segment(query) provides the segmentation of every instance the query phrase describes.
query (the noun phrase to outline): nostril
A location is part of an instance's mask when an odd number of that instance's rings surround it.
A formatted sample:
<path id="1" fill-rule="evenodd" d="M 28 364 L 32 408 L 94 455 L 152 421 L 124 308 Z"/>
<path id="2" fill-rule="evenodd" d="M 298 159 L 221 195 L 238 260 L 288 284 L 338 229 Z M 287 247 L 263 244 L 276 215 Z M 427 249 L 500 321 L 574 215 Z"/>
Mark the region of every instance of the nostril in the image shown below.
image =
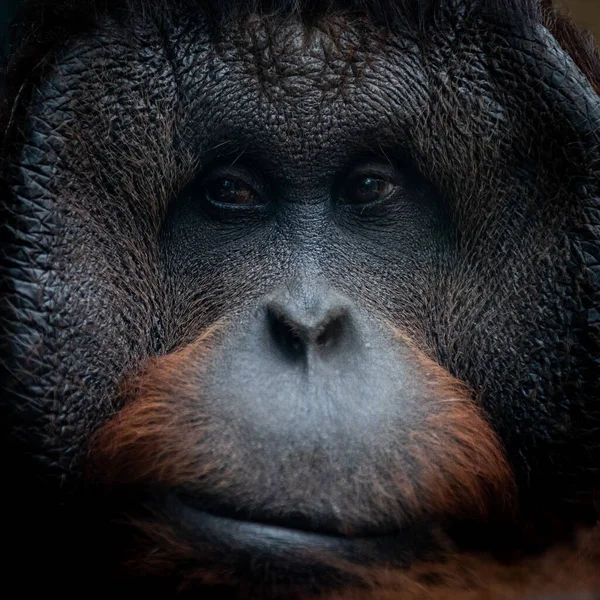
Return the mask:
<path id="1" fill-rule="evenodd" d="M 318 311 L 300 310 L 296 305 L 287 306 L 273 301 L 266 306 L 266 316 L 270 343 L 274 345 L 280 355 L 292 361 L 306 361 L 312 351 L 324 354 L 340 348 L 344 338 L 349 332 L 349 317 L 348 310 L 341 306 L 334 307 L 326 311 Z"/>
<path id="2" fill-rule="evenodd" d="M 341 340 L 344 331 L 346 318 L 345 314 L 338 314 L 338 315 L 331 317 L 322 323 L 315 338 L 315 344 L 318 349 L 325 350 L 332 348 L 338 345 Z"/>
<path id="3" fill-rule="evenodd" d="M 267 320 L 271 338 L 281 352 L 290 359 L 295 361 L 306 356 L 307 346 L 306 340 L 307 336 L 305 331 L 286 316 L 283 312 L 272 306 L 267 307 Z"/>

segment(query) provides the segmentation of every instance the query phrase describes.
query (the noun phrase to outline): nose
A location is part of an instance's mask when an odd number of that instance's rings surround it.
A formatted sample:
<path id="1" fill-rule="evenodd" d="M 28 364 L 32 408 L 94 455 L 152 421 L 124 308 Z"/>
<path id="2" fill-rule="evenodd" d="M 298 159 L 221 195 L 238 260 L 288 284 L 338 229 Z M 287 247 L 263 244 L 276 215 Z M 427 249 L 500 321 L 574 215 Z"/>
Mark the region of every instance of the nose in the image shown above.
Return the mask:
<path id="1" fill-rule="evenodd" d="M 323 357 L 339 350 L 349 335 L 350 327 L 350 311 L 346 303 L 336 295 L 322 295 L 312 301 L 302 301 L 290 298 L 272 300 L 267 303 L 265 312 L 268 335 L 275 350 L 289 360 L 298 361 L 305 359 L 311 351 Z"/>
<path id="2" fill-rule="evenodd" d="M 336 456 L 343 457 L 350 446 L 355 446 L 353 439 L 366 439 L 370 431 L 384 431 L 389 420 L 407 405 L 403 400 L 411 384 L 395 339 L 383 325 L 373 320 L 362 305 L 340 292 L 322 287 L 297 286 L 274 291 L 248 310 L 240 321 L 215 342 L 216 349 L 213 360 L 207 361 L 203 377 L 205 398 L 213 399 L 211 405 L 229 423 L 235 423 L 241 436 L 257 436 L 261 444 L 282 450 L 293 448 L 305 457 L 314 452 L 314 460 Z"/>

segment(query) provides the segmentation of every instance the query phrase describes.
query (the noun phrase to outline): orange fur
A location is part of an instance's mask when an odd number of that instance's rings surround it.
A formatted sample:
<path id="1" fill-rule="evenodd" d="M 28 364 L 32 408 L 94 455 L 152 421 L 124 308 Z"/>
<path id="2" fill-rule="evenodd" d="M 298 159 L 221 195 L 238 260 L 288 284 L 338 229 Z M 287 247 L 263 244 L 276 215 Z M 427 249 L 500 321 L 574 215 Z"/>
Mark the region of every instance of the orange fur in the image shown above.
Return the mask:
<path id="1" fill-rule="evenodd" d="M 384 480 L 373 464 L 361 474 L 371 489 L 370 507 L 380 511 L 401 511 L 398 520 L 418 518 L 435 520 L 449 517 L 487 520 L 513 514 L 516 497 L 514 480 L 497 437 L 476 406 L 471 391 L 405 340 L 400 340 L 409 351 L 407 361 L 418 371 L 422 388 L 423 419 L 406 436 L 382 441 L 380 460 L 387 470 Z M 221 440 L 217 425 L 210 419 L 210 406 L 203 405 L 198 383 L 203 363 L 209 355 L 217 328 L 212 329 L 196 342 L 174 353 L 154 359 L 126 390 L 129 400 L 122 410 L 96 434 L 91 449 L 91 478 L 107 486 L 150 484 L 173 487 L 209 480 L 211 486 L 227 491 L 242 489 L 247 499 L 253 497 L 254 473 L 232 441 Z M 448 539 L 438 532 L 443 552 L 436 562 L 416 563 L 406 570 L 358 565 L 331 554 L 312 555 L 310 549 L 294 549 L 300 558 L 334 568 L 341 576 L 363 581 L 359 589 L 319 596 L 328 600 L 447 600 L 496 600 L 550 593 L 582 594 L 581 600 L 600 582 L 596 567 L 600 557 L 595 545 L 600 537 L 596 532 L 572 546 L 562 545 L 545 554 L 510 565 L 501 565 L 490 556 L 459 553 Z M 155 519 L 132 522 L 137 539 L 135 556 L 124 567 L 129 575 L 175 576 L 183 589 L 201 584 L 231 584 L 236 560 L 223 551 L 189 542 L 158 515 Z M 301 593 L 292 597 L 313 600 L 312 596 Z M 398 496 L 390 499 L 390 489 Z"/>
<path id="2" fill-rule="evenodd" d="M 368 464 L 363 477 L 370 480 L 373 505 L 382 513 L 398 509 L 397 500 L 401 499 L 403 510 L 411 517 L 473 516 L 485 519 L 490 508 L 510 510 L 516 497 L 513 477 L 497 437 L 474 404 L 469 390 L 440 367 L 412 348 L 411 358 L 422 377 L 425 418 L 406 435 L 399 434 L 397 439 L 381 440 L 380 455 L 369 458 L 372 463 L 379 460 L 389 471 L 384 480 L 372 473 L 377 464 Z M 105 425 L 94 438 L 91 451 L 94 477 L 109 484 L 149 483 L 170 486 L 193 484 L 210 476 L 222 479 L 240 477 L 241 468 L 231 467 L 239 453 L 232 443 L 219 439 L 219 432 L 199 394 L 198 376 L 210 348 L 211 332 L 203 336 L 199 341 L 171 354 L 153 360 L 127 392 L 133 397 L 111 422 Z M 239 485 L 250 485 L 244 475 Z M 391 481 L 395 498 L 389 498 Z M 210 439 L 218 447 L 207 447 Z"/>
<path id="3" fill-rule="evenodd" d="M 347 576 L 362 582 L 360 586 L 342 586 L 340 590 L 315 595 L 308 593 L 269 589 L 269 597 L 292 598 L 296 600 L 562 600 L 597 600 L 600 587 L 600 525 L 590 530 L 581 531 L 573 542 L 559 545 L 542 554 L 526 558 L 512 564 L 503 564 L 487 554 L 461 553 L 449 548 L 434 561 L 419 562 L 405 570 L 357 565 L 323 553 L 316 557 L 304 551 L 306 560 L 318 558 L 324 564 L 336 568 L 342 582 Z M 127 572 L 143 576 L 169 576 L 176 572 L 180 580 L 180 589 L 192 588 L 196 585 L 226 585 L 235 580 L 235 562 L 225 553 L 204 566 L 196 560 L 204 553 L 214 559 L 211 548 L 200 548 L 180 539 L 175 531 L 168 526 L 154 522 L 138 522 L 136 526 L 141 535 L 138 554 L 126 565 Z M 248 595 L 240 594 L 240 598 L 260 600 L 261 594 L 254 590 Z"/>

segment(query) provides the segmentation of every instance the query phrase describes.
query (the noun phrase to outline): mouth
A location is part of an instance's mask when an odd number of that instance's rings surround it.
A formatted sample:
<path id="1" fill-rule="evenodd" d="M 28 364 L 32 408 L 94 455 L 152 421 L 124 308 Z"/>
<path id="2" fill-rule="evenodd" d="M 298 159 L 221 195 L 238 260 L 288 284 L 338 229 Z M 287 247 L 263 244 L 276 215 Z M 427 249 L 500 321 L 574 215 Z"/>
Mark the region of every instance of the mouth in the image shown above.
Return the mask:
<path id="1" fill-rule="evenodd" d="M 281 518 L 253 515 L 212 502 L 201 502 L 186 495 L 172 494 L 167 501 L 167 510 L 189 540 L 201 547 L 210 546 L 250 556 L 255 560 L 267 560 L 272 564 L 307 564 L 307 559 L 328 556 L 341 560 L 365 564 L 391 561 L 398 566 L 406 565 L 418 554 L 430 547 L 432 537 L 415 523 L 397 529 L 385 528 L 367 531 L 354 535 L 345 535 L 330 523 L 323 521 L 317 524 L 300 516 Z"/>
<path id="2" fill-rule="evenodd" d="M 397 521 L 396 527 L 390 527 L 391 515 L 387 527 L 379 526 L 352 526 L 351 512 L 342 512 L 328 518 L 318 510 L 319 502 L 299 513 L 298 506 L 278 504 L 276 509 L 249 510 L 247 501 L 236 502 L 209 494 L 178 488 L 151 490 L 145 487 L 128 497 L 114 498 L 119 509 L 114 513 L 125 517 L 112 520 L 116 528 L 107 536 L 122 535 L 124 554 L 115 558 L 114 570 L 118 579 L 133 584 L 143 577 L 153 593 L 154 586 L 172 585 L 192 593 L 204 588 L 226 590 L 214 597 L 230 599 L 260 597 L 272 600 L 283 597 L 295 600 L 313 597 L 308 592 L 313 589 L 317 595 L 329 590 L 369 586 L 369 572 L 373 569 L 402 572 L 429 562 L 448 549 L 448 523 L 444 520 L 413 516 Z M 487 528 L 476 526 L 476 536 L 487 535 Z M 466 531 L 460 526 L 461 537 Z"/>

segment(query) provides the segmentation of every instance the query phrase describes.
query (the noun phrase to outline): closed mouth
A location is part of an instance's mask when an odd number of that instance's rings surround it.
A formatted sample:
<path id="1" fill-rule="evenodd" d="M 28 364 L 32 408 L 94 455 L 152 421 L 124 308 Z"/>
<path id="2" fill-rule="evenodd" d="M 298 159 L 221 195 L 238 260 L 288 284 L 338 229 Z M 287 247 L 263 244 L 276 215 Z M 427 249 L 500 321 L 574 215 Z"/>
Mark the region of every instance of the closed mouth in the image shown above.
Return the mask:
<path id="1" fill-rule="evenodd" d="M 309 517 L 299 512 L 289 512 L 284 515 L 278 514 L 268 511 L 258 513 L 206 495 L 198 496 L 185 493 L 181 493 L 176 495 L 180 503 L 200 513 L 241 523 L 253 523 L 266 529 L 295 531 L 300 533 L 342 538 L 352 538 L 359 537 L 363 538 L 378 537 L 396 532 L 392 527 L 362 527 L 359 531 L 353 530 L 352 532 L 341 522 L 325 516 L 324 515 Z"/>
<path id="2" fill-rule="evenodd" d="M 404 562 L 408 552 L 413 557 L 416 548 L 424 547 L 430 537 L 419 528 L 409 527 L 393 530 L 388 528 L 351 535 L 344 535 L 330 523 L 324 522 L 315 523 L 299 516 L 277 519 L 267 516 L 257 516 L 210 501 L 202 500 L 182 494 L 169 496 L 167 503 L 168 511 L 186 534 L 187 538 L 203 545 L 207 543 L 243 552 L 249 552 L 258 557 L 274 557 L 279 561 L 284 558 L 292 560 L 295 554 L 303 554 L 307 551 L 324 551 L 345 559 L 362 562 L 377 561 L 383 559 Z"/>

